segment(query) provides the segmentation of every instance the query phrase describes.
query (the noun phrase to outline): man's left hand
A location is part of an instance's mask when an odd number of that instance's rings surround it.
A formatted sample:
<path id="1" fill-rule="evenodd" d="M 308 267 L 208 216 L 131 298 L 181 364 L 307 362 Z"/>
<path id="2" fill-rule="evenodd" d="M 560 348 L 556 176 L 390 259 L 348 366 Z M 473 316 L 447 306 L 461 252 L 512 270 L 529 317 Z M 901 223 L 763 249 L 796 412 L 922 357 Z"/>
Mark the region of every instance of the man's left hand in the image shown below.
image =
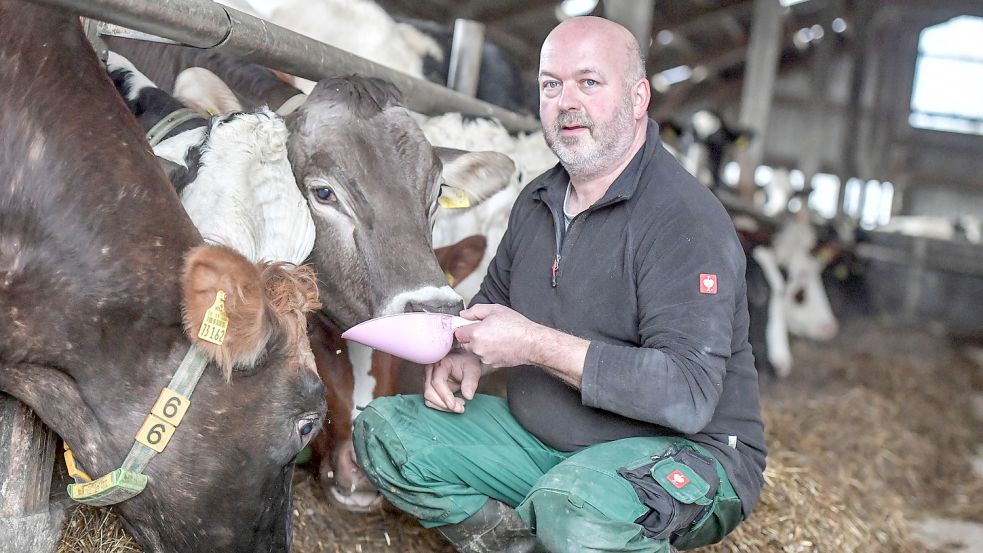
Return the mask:
<path id="1" fill-rule="evenodd" d="M 484 364 L 497 368 L 514 366 L 532 363 L 531 355 L 536 343 L 536 337 L 544 327 L 533 322 L 514 310 L 498 304 L 478 304 L 461 312 L 461 316 L 468 319 L 481 321 L 480 323 L 463 326 L 455 330 L 455 336 L 463 349 L 478 356 Z"/>

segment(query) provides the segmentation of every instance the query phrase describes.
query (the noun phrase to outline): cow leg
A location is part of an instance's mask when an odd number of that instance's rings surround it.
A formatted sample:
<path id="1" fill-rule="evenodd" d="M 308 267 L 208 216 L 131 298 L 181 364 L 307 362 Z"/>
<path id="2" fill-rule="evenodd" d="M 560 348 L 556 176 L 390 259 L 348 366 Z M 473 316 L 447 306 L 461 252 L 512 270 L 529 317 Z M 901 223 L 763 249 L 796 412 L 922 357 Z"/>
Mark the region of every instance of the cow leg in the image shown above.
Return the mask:
<path id="1" fill-rule="evenodd" d="M 49 505 L 50 486 L 56 446 L 56 435 L 45 426 L 27 406 L 10 396 L 0 393 L 0 481 L 3 485 L 3 492 L 0 496 L 0 552 L 13 552 L 46 553 L 55 551 L 64 520 L 64 505 Z"/>

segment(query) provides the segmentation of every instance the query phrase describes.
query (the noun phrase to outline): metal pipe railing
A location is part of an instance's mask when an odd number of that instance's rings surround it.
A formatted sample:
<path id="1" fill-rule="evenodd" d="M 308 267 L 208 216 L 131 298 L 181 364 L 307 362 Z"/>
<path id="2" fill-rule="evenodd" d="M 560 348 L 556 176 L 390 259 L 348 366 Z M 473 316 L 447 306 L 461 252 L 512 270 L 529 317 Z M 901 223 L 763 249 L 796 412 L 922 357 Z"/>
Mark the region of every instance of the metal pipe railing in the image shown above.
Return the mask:
<path id="1" fill-rule="evenodd" d="M 481 65 L 484 40 L 484 25 L 477 21 L 462 19 L 457 19 L 455 22 L 450 55 L 447 86 L 470 97 L 476 96 Z"/>
<path id="2" fill-rule="evenodd" d="M 37 3 L 56 7 L 90 18 L 118 25 L 197 47 L 221 50 L 246 61 L 256 63 L 314 81 L 334 76 L 353 73 L 381 78 L 390 81 L 400 89 L 407 108 L 426 114 L 457 112 L 467 115 L 497 119 L 507 128 L 514 131 L 535 131 L 541 128 L 537 120 L 464 95 L 431 82 L 419 79 L 373 62 L 210 0 L 31 0 Z"/>

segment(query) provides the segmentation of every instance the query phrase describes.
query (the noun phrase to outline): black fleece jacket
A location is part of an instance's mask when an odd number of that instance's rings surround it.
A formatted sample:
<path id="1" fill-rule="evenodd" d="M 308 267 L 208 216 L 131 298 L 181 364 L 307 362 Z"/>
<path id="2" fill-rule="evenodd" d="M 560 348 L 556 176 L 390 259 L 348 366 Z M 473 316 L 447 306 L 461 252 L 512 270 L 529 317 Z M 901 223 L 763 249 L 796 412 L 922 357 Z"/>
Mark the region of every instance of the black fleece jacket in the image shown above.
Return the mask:
<path id="1" fill-rule="evenodd" d="M 649 120 L 645 144 L 600 200 L 574 218 L 564 233 L 562 208 L 569 177 L 559 164 L 533 181 L 522 191 L 511 212 L 509 225 L 474 303 L 495 303 L 509 306 L 535 322 L 589 340 L 581 391 L 573 388 L 538 367 L 525 366 L 508 369 L 508 400 L 512 413 L 527 430 L 552 447 L 567 451 L 626 437 L 660 435 L 684 436 L 710 449 L 725 468 L 748 516 L 761 490 L 766 455 L 756 373 L 748 340 L 748 315 L 745 279 L 745 256 L 729 216 L 712 193 L 688 174 L 660 142 L 657 125 Z"/>

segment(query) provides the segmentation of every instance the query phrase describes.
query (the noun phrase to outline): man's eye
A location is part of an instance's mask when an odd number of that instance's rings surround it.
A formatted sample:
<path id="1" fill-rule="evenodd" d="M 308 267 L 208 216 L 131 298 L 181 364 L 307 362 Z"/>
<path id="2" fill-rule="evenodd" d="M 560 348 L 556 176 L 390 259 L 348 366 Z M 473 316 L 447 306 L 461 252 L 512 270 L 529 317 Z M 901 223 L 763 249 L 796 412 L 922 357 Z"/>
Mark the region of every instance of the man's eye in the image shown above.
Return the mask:
<path id="1" fill-rule="evenodd" d="M 586 86 L 591 87 L 595 86 L 598 84 L 596 80 L 591 79 L 587 79 L 583 82 Z"/>
<path id="2" fill-rule="evenodd" d="M 555 81 L 548 81 L 543 83 L 542 87 L 545 89 L 552 89 L 558 87 L 559 83 Z"/>

